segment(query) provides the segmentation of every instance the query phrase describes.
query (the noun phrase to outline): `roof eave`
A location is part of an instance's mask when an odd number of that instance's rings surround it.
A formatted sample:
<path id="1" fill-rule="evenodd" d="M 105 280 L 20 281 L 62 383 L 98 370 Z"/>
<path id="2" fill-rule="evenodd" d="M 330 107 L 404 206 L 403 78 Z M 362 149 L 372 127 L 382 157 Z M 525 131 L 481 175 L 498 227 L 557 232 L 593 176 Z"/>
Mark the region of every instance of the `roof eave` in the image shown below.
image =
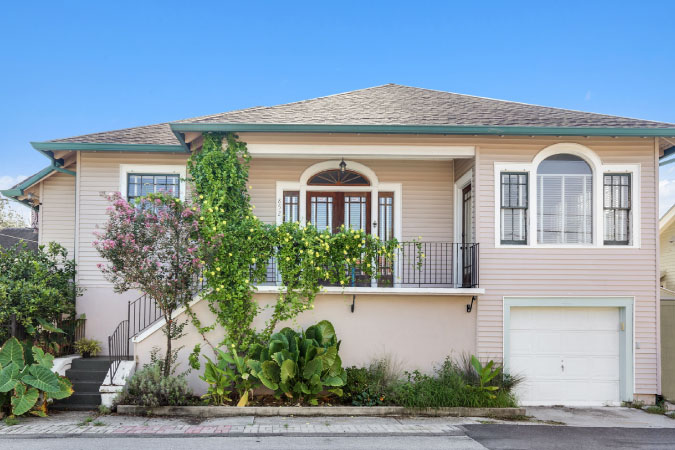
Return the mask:
<path id="1" fill-rule="evenodd" d="M 110 151 L 133 152 L 151 152 L 174 153 L 182 153 L 185 151 L 182 145 L 139 144 L 113 143 L 84 143 L 80 142 L 76 143 L 72 142 L 31 142 L 31 145 L 39 152 L 43 153 L 61 150 L 80 151 Z M 50 157 L 53 159 L 53 155 Z"/>
<path id="2" fill-rule="evenodd" d="M 549 136 L 623 136 L 646 137 L 675 137 L 675 128 L 620 128 L 598 127 L 533 127 L 511 126 L 496 127 L 492 126 L 429 125 L 368 125 L 346 124 L 273 124 L 247 123 L 173 123 L 169 125 L 174 133 L 191 131 L 198 132 L 283 132 L 316 133 L 376 133 L 399 134 L 437 134 L 460 135 L 526 135 Z"/>
<path id="3" fill-rule="evenodd" d="M 0 193 L 6 197 L 13 199 L 34 208 L 34 206 L 29 201 L 18 198 L 24 195 L 25 190 L 42 180 L 56 171 L 66 171 L 66 169 L 57 168 L 54 164 L 46 167 L 12 188 L 4 190 L 0 190 Z"/>

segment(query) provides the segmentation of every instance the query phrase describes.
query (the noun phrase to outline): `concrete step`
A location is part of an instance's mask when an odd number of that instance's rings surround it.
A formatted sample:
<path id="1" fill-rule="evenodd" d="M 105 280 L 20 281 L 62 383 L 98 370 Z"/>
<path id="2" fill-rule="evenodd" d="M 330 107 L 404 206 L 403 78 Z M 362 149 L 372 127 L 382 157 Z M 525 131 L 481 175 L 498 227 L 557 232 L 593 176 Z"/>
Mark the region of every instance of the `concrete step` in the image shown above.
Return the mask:
<path id="1" fill-rule="evenodd" d="M 104 358 L 78 358 L 73 360 L 72 363 L 71 368 L 77 370 L 107 370 L 110 366 L 110 360 L 106 357 Z"/>
<path id="2" fill-rule="evenodd" d="M 97 381 L 77 381 L 73 384 L 73 388 L 76 393 L 98 393 L 100 387 L 102 383 Z"/>
<path id="3" fill-rule="evenodd" d="M 67 398 L 56 401 L 53 403 L 60 405 L 84 405 L 89 406 L 93 408 L 97 408 L 101 403 L 101 397 L 99 393 L 81 393 L 75 392 L 73 395 Z"/>
<path id="4" fill-rule="evenodd" d="M 100 385 L 103 382 L 108 371 L 107 369 L 103 370 L 74 369 L 67 369 L 65 375 L 70 381 L 74 383 L 80 381 L 99 382 Z"/>
<path id="5" fill-rule="evenodd" d="M 89 405 L 71 404 L 61 404 L 55 402 L 49 406 L 49 410 L 68 411 L 94 411 L 98 409 L 98 405 L 96 406 Z"/>

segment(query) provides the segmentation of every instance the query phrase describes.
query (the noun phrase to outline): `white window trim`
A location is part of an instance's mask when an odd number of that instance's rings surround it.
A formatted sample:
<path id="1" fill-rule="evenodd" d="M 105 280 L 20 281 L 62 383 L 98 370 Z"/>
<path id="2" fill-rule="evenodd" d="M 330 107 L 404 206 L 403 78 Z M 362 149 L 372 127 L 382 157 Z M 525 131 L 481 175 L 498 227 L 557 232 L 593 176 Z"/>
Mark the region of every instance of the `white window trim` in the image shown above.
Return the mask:
<path id="1" fill-rule="evenodd" d="M 179 185 L 179 197 L 181 201 L 185 201 L 186 195 L 186 185 L 185 181 L 187 177 L 187 169 L 185 165 L 149 165 L 127 164 L 120 164 L 120 177 L 119 190 L 122 197 L 126 200 L 128 191 L 127 180 L 129 174 L 176 174 L 180 176 Z"/>
<path id="2" fill-rule="evenodd" d="M 641 169 L 640 164 L 603 164 L 599 157 L 589 148 L 579 144 L 571 143 L 560 143 L 549 146 L 538 153 L 531 162 L 517 163 L 494 162 L 494 212 L 495 248 L 530 248 L 534 247 L 562 249 L 587 248 L 621 249 L 641 247 L 640 175 Z M 593 175 L 593 208 L 592 215 L 593 225 L 592 244 L 541 244 L 537 242 L 537 168 L 542 161 L 550 156 L 561 153 L 572 154 L 581 158 L 587 162 L 591 168 Z M 604 173 L 631 173 L 631 225 L 631 243 L 627 245 L 604 245 L 603 188 L 603 177 Z M 528 228 L 526 245 L 517 245 L 501 244 L 501 172 L 522 172 L 528 174 Z"/>

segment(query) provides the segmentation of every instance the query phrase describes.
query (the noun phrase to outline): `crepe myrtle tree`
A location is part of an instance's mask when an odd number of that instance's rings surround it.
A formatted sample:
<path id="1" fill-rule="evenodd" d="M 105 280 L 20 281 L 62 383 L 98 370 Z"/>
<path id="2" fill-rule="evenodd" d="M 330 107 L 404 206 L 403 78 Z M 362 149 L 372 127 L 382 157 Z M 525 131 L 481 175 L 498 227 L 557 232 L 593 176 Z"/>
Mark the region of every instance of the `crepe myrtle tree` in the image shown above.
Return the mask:
<path id="1" fill-rule="evenodd" d="M 156 193 L 137 199 L 132 204 L 116 193 L 108 196 L 111 205 L 107 209 L 108 219 L 103 229 L 96 232 L 95 247 L 108 264 L 98 264 L 107 280 L 113 283 L 116 292 L 124 292 L 132 289 L 141 291 L 155 300 L 164 317 L 166 325 L 163 330 L 166 336 L 166 353 L 163 365 L 163 373 L 166 377 L 171 373 L 172 353 L 172 340 L 177 339 L 182 335 L 183 325 L 172 318 L 175 310 L 188 302 L 197 289 L 199 272 L 202 265 L 196 253 L 199 245 L 198 228 L 199 207 L 182 201 L 166 193 Z"/>

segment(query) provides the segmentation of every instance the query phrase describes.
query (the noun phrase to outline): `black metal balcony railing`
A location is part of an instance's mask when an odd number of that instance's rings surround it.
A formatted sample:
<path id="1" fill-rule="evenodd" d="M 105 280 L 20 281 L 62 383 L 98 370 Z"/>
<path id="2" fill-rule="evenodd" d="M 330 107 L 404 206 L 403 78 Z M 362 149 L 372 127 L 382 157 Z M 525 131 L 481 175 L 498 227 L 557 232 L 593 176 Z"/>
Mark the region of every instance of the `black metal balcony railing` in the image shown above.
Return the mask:
<path id="1" fill-rule="evenodd" d="M 350 287 L 393 287 L 410 288 L 421 287 L 452 288 L 473 288 L 478 287 L 478 244 L 474 243 L 426 242 L 402 242 L 392 258 L 379 258 L 379 275 L 372 279 L 357 269 L 352 269 Z M 268 262 L 265 280 L 258 284 L 262 286 L 278 285 L 279 277 L 274 258 Z"/>

